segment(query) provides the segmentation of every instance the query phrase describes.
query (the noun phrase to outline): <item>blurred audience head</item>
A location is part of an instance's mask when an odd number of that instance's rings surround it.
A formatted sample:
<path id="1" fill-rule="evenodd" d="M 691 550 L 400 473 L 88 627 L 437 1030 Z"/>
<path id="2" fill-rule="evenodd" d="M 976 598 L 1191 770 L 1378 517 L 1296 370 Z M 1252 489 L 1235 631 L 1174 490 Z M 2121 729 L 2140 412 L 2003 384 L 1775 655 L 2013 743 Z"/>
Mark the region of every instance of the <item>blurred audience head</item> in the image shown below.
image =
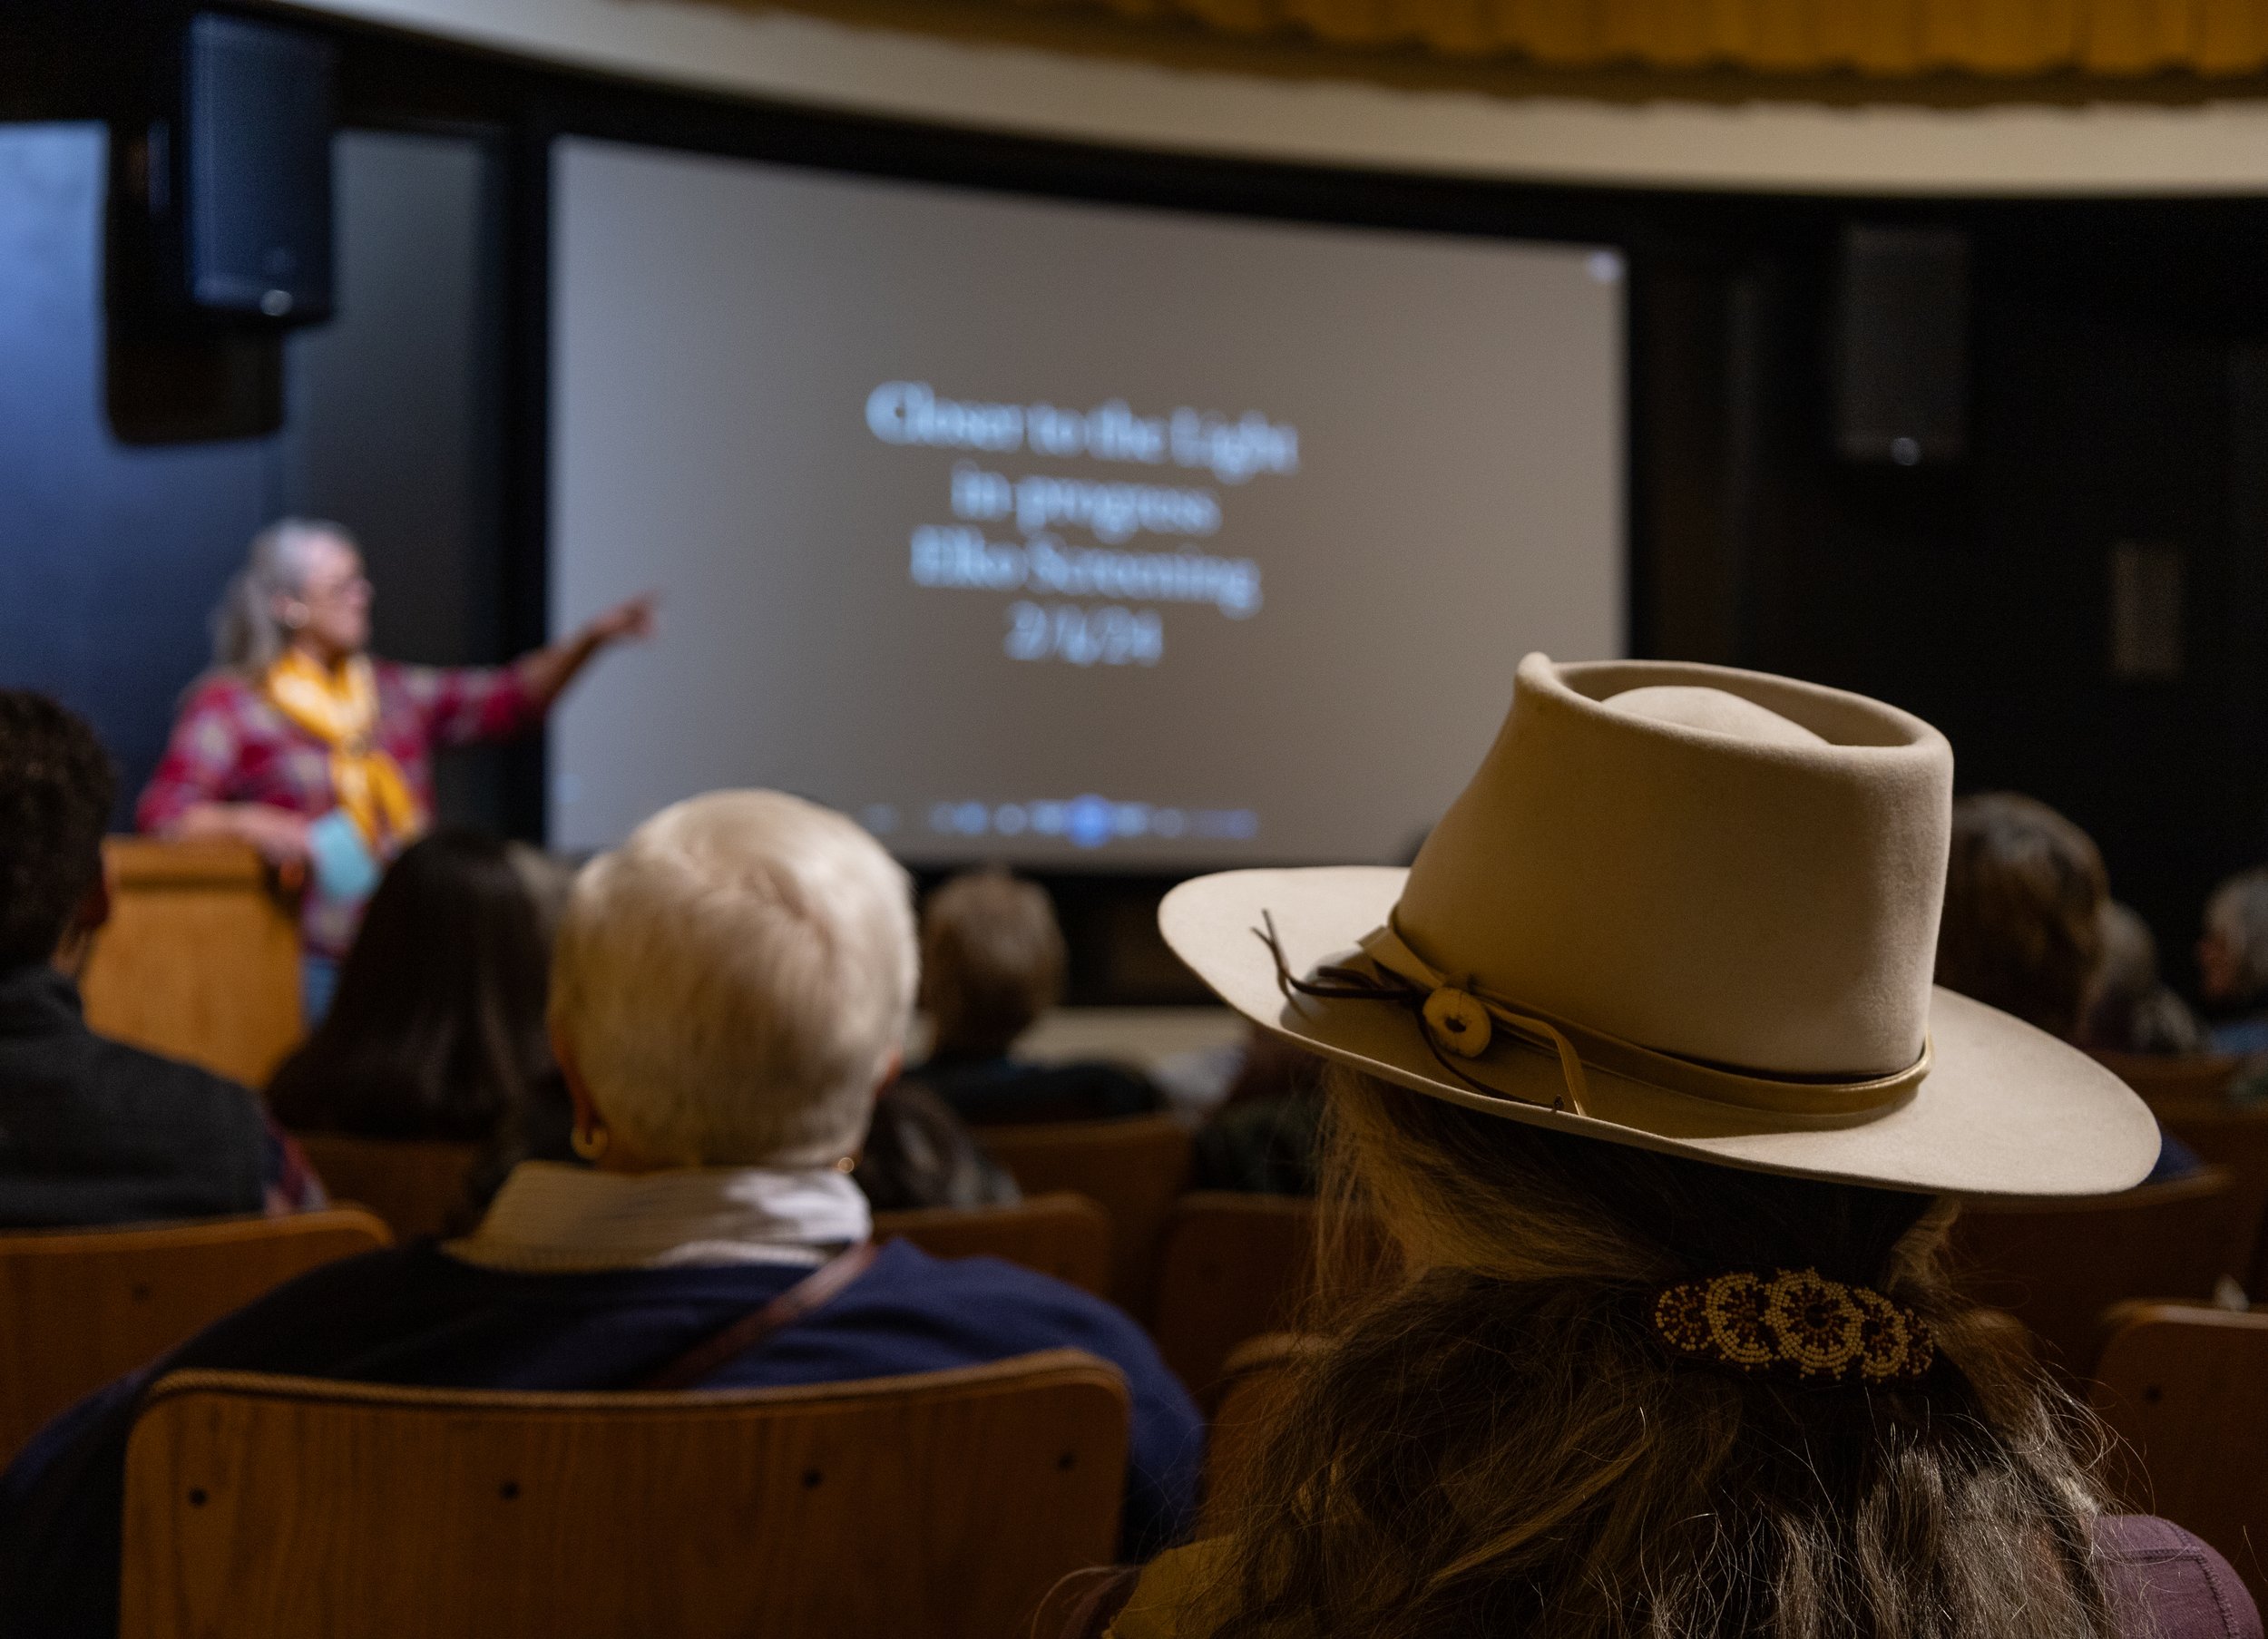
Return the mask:
<path id="1" fill-rule="evenodd" d="M 343 526 L 328 521 L 286 517 L 266 526 L 251 541 L 244 567 L 231 579 L 210 620 L 216 666 L 254 676 L 262 675 L 296 639 L 306 635 L 321 652 L 341 658 L 359 652 L 368 642 L 371 591 L 356 537 Z"/>
<path id="2" fill-rule="evenodd" d="M 112 763 L 90 726 L 46 696 L 25 690 L 0 690 L 0 969 L 55 961 L 72 968 L 83 957 L 88 935 L 105 919 L 108 908 L 101 846 L 115 796 L 116 776 Z"/>
<path id="3" fill-rule="evenodd" d="M 2249 869 L 2223 882 L 2206 901 L 2204 932 L 2197 950 L 2202 994 L 2209 1004 L 2239 1005 L 2255 1000 L 2268 993 L 2268 866 Z"/>
<path id="4" fill-rule="evenodd" d="M 2136 1014 L 2155 998 L 2160 983 L 2156 938 L 2145 920 L 2130 907 L 2116 900 L 2105 899 L 2098 912 L 2099 957 L 2089 990 L 2079 1038 L 2085 1046 L 2123 1050 L 2134 1038 Z"/>
<path id="5" fill-rule="evenodd" d="M 989 1056 L 1005 1052 L 1012 1041 L 1061 998 L 1066 962 L 1065 945 L 1050 900 L 1043 888 L 994 867 L 960 874 L 937 888 L 924 906 L 922 927 L 923 1000 L 934 1022 L 934 1051 L 953 1056 Z"/>
<path id="6" fill-rule="evenodd" d="M 651 1166 L 813 1166 L 833 1164 L 858 1149 L 878 1090 L 894 1068 L 914 1005 L 917 961 L 909 880 L 866 832 L 841 815 L 778 792 L 731 790 L 687 800 L 647 820 L 619 849 L 593 860 L 577 877 L 557 933 L 550 1014 L 562 1069 L 607 1131 L 610 1153 Z"/>
<path id="7" fill-rule="evenodd" d="M 2017 1016 L 2067 1040 L 2076 1038 L 2102 943 L 2101 908 L 2109 893 L 2100 852 L 2082 830 L 2042 802 L 2010 793 L 1962 797 L 1954 804 L 1950 864 L 1936 962 L 1936 982 Z"/>
<path id="8" fill-rule="evenodd" d="M 445 828 L 420 840 L 393 862 L 371 900 L 354 945 L 344 961 L 332 1009 L 312 1036 L 279 1069 L 269 1088 L 271 1105 L 288 1126 L 376 1137 L 485 1140 L 551 1066 L 544 1025 L 548 948 L 537 905 L 515 867 L 511 846 L 476 831 Z"/>

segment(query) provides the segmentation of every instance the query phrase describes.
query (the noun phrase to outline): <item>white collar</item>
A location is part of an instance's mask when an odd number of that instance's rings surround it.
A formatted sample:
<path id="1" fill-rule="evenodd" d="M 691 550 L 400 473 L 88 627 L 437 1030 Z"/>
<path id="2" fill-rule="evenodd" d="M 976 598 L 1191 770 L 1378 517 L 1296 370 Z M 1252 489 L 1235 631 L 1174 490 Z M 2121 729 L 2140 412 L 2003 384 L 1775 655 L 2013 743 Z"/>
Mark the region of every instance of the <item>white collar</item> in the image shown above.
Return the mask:
<path id="1" fill-rule="evenodd" d="M 608 1174 L 555 1162 L 529 1161 L 514 1167 L 473 1234 L 444 1244 L 448 1255 L 481 1267 L 524 1273 L 561 1273 L 761 1263 L 817 1265 L 826 1256 L 819 1249 L 866 1240 L 873 1227 L 866 1199 L 850 1177 L 831 1167 L 785 1169 L 707 1167 L 670 1169 L 640 1175 Z"/>

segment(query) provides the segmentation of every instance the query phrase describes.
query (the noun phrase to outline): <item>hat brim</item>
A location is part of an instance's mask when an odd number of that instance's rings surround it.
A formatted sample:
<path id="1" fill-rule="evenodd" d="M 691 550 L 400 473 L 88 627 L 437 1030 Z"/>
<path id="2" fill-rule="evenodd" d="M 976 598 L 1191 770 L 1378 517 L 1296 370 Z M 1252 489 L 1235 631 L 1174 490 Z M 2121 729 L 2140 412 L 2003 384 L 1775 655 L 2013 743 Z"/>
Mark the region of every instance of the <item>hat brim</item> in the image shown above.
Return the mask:
<path id="1" fill-rule="evenodd" d="M 1744 1168 L 1914 1191 L 1980 1195 L 2071 1196 L 2114 1193 L 2139 1183 L 2155 1165 L 2161 1139 L 2152 1112 L 2123 1081 L 2075 1048 L 2009 1015 L 1941 988 L 1932 995 L 1931 1072 L 1904 1101 L 1861 1118 L 1792 1117 L 1724 1105 L 1589 1068 L 1585 1115 L 1549 1107 L 1565 1088 L 1556 1059 L 1505 1039 L 1458 1068 L 1502 1098 L 1461 1081 L 1442 1067 L 1413 1010 L 1381 1001 L 1286 996 L 1259 929 L 1271 920 L 1294 977 L 1305 977 L 1321 964 L 1355 960 L 1357 940 L 1384 923 L 1400 897 L 1406 871 L 1376 866 L 1225 872 L 1179 883 L 1160 904 L 1159 925 L 1170 948 L 1235 1010 L 1284 1039 L 1395 1084 L 1507 1117 L 1566 1132 Z"/>

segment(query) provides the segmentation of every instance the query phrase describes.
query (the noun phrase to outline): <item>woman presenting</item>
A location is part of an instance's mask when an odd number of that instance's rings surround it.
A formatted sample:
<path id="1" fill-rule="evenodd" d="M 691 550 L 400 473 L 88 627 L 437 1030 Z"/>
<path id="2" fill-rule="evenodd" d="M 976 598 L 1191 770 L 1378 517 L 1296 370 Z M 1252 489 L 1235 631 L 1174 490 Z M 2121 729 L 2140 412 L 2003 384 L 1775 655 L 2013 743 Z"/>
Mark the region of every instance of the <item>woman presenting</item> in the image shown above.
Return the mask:
<path id="1" fill-rule="evenodd" d="M 367 653 L 372 590 L 353 537 L 337 524 L 286 518 L 260 532 L 214 615 L 215 668 L 188 692 L 167 749 L 136 808 L 141 830 L 171 837 L 229 836 L 249 843 L 275 864 L 308 872 L 301 926 L 309 1022 L 325 1011 L 337 969 L 383 864 L 426 828 L 432 815 L 431 749 L 503 740 L 533 727 L 580 670 L 605 646 L 651 631 L 652 598 L 636 598 L 604 612 L 567 639 L 497 668 L 430 668 L 371 659 Z"/>

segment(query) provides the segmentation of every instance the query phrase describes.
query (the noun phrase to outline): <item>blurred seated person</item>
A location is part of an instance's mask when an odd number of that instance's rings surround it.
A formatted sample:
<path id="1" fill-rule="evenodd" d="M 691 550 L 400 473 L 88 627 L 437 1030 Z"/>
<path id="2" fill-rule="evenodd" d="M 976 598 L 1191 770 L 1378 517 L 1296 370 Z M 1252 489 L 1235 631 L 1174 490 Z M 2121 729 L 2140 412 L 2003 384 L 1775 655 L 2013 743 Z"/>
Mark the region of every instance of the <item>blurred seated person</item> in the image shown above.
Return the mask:
<path id="1" fill-rule="evenodd" d="M 2207 900 L 2204 932 L 2197 950 L 2203 999 L 2213 1013 L 2237 1016 L 2215 1020 L 2210 1031 L 2213 1050 L 2245 1056 L 2268 1053 L 2268 867 L 2255 867 L 2224 881 Z"/>
<path id="2" fill-rule="evenodd" d="M 453 1141 L 483 1146 L 468 1183 L 469 1206 L 482 1207 L 514 1164 L 525 1158 L 571 1159 L 572 1104 L 552 1061 L 545 1027 L 550 941 L 527 867 L 511 846 L 476 831 L 454 827 L 429 834 L 408 847 L 386 869 L 342 967 L 332 1008 L 308 1039 L 277 1071 L 267 1090 L 270 1107 L 288 1128 L 378 1139 Z"/>
<path id="3" fill-rule="evenodd" d="M 931 1051 L 915 1074 L 967 1122 L 976 1126 L 1125 1117 L 1158 1111 L 1164 1101 L 1149 1079 L 1130 1068 L 1098 1061 L 1041 1065 L 1012 1059 L 1013 1042 L 1061 998 L 1066 959 L 1063 939 L 1045 890 L 996 867 L 960 874 L 937 888 L 925 905 L 922 925 L 923 1001 L 935 1026 Z"/>
<path id="4" fill-rule="evenodd" d="M 554 1053 L 575 1107 L 574 1144 L 588 1168 L 530 1161 L 515 1168 L 476 1229 L 459 1241 L 416 1243 L 337 1263 L 278 1290 L 191 1341 L 153 1369 L 230 1368 L 395 1384 L 558 1390 L 629 1390 L 648 1384 L 793 1288 L 811 1305 L 784 1329 L 698 1376 L 689 1387 L 740 1388 L 836 1382 L 972 1365 L 1053 1348 L 1084 1349 L 1125 1373 L 1133 1404 L 1123 1547 L 1145 1555 L 1178 1537 L 1188 1517 L 1204 1432 L 1198 1412 L 1137 1325 L 1105 1301 L 992 1258 L 938 1262 L 903 1240 L 872 1248 L 868 1206 L 848 1175 L 877 1091 L 894 1075 L 916 984 L 917 954 L 908 880 L 876 843 L 847 818 L 779 793 L 728 791 L 668 808 L 580 873 L 557 937 L 550 1008 Z M 94 1395 L 36 1436 L 0 1483 L 0 1606 L 21 1631 L 55 1639 L 116 1634 L 122 1465 L 140 1377 Z"/>
<path id="5" fill-rule="evenodd" d="M 2107 898 L 2100 914 L 2100 954 L 2081 1021 L 2079 1045 L 2095 1050 L 2151 1055 L 2188 1055 L 2207 1050 L 2208 1039 L 2204 1027 L 2186 1003 L 2160 980 L 2156 939 L 2146 921 L 2128 905 Z"/>
<path id="6" fill-rule="evenodd" d="M 1219 1108 L 1194 1133 L 1191 1187 L 1196 1189 L 1305 1196 L 1315 1195 L 1324 1107 L 1323 1061 L 1275 1035 L 1247 1026 L 1243 1064 Z"/>
<path id="7" fill-rule="evenodd" d="M 297 1148 L 274 1129 L 249 1090 L 209 1071 L 98 1036 L 86 1026 L 77 982 L 112 905 L 101 844 L 115 795 L 115 770 L 91 727 L 48 698 L 26 690 L 0 690 L 0 1227 L 85 1226 L 297 1210 L 323 1205 L 323 1190 Z"/>
<path id="8" fill-rule="evenodd" d="M 539 851 L 458 827 L 417 841 L 388 866 L 342 969 L 331 1012 L 270 1081 L 269 1103 L 288 1128 L 379 1139 L 456 1141 L 483 1146 L 467 1176 L 466 1208 L 476 1216 L 520 1160 L 573 1161 L 572 1102 L 553 1063 L 544 1028 L 552 934 L 563 902 L 544 903 L 562 886 L 560 869 Z M 964 1126 L 927 1089 L 906 1084 L 885 1091 L 855 1178 L 877 1209 L 1012 1204 L 1020 1198 L 1012 1180 L 976 1146 Z"/>
<path id="9" fill-rule="evenodd" d="M 1022 1196 L 1013 1176 L 985 1151 L 966 1123 L 937 1094 L 916 1079 L 901 1078 L 884 1090 L 877 1099 L 866 1142 L 857 1157 L 853 1179 L 875 1212 L 937 1208 L 966 1209 L 1018 1205 Z"/>
<path id="10" fill-rule="evenodd" d="M 2067 1041 L 2077 1041 L 2089 988 L 2103 959 L 2103 906 L 2109 902 L 2107 874 L 2098 849 L 2084 831 L 2049 805 L 2019 794 L 1990 793 L 1962 797 L 1953 804 L 1950 853 L 1934 973 L 1937 984 L 2001 1010 Z M 2162 1132 L 2159 1160 L 2146 1182 L 2156 1183 L 2193 1175 L 2203 1164 L 2179 1139 Z"/>

